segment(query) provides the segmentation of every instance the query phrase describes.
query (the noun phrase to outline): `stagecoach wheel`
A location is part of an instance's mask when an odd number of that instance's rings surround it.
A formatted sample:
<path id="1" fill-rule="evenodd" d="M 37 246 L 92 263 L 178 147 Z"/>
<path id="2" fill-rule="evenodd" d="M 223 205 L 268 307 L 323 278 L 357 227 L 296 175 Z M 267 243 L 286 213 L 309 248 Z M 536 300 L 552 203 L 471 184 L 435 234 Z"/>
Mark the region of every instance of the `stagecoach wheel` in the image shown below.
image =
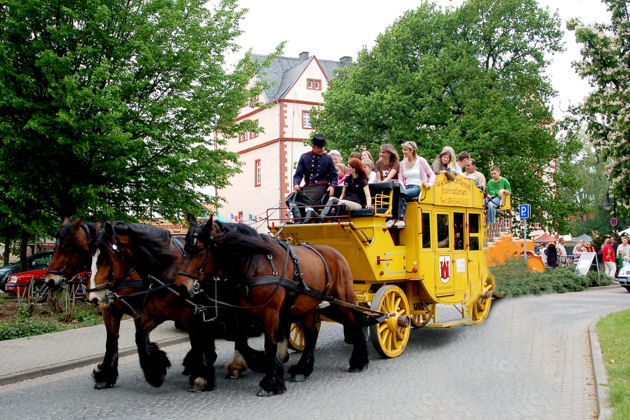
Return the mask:
<path id="1" fill-rule="evenodd" d="M 305 339 L 304 332 L 301 326 L 297 323 L 291 323 L 288 342 L 288 347 L 293 350 L 300 352 L 304 350 L 305 346 Z M 321 326 L 321 321 L 317 319 L 316 326 L 318 333 Z"/>
<path id="2" fill-rule="evenodd" d="M 495 286 L 494 277 L 492 274 L 488 274 L 484 282 L 481 293 L 477 300 L 472 304 L 472 320 L 475 322 L 483 322 L 487 317 L 489 313 L 492 301 L 492 292 Z"/>
<path id="3" fill-rule="evenodd" d="M 371 305 L 372 310 L 389 313 L 394 315 L 377 324 L 370 326 L 370 337 L 374 347 L 378 353 L 387 358 L 391 358 L 399 356 L 406 347 L 410 334 L 408 318 L 405 326 L 404 317 L 409 317 L 410 313 L 409 303 L 403 290 L 397 286 L 393 285 L 381 287 L 374 296 Z"/>
<path id="4" fill-rule="evenodd" d="M 425 326 L 429 323 L 432 318 L 434 314 L 436 305 L 434 303 L 429 305 L 425 306 L 425 311 L 421 314 L 415 314 L 411 316 L 411 322 L 414 328 L 420 328 Z"/>

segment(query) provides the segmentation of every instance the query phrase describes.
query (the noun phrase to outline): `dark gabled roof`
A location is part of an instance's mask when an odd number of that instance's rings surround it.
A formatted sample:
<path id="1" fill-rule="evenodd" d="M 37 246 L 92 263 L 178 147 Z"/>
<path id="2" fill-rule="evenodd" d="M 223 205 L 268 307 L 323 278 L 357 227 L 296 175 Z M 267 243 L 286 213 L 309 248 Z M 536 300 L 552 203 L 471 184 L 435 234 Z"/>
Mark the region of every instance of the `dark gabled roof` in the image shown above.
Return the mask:
<path id="1" fill-rule="evenodd" d="M 313 56 L 306 58 L 280 56 L 274 59 L 269 67 L 263 69 L 261 73 L 257 75 L 259 79 L 271 85 L 264 91 L 266 103 L 275 101 L 284 97 L 297 80 L 302 73 L 315 57 Z M 347 62 L 328 60 L 317 60 L 328 79 L 334 78 L 334 70 L 343 67 Z M 252 54 L 252 59 L 262 63 L 268 56 L 264 55 Z"/>

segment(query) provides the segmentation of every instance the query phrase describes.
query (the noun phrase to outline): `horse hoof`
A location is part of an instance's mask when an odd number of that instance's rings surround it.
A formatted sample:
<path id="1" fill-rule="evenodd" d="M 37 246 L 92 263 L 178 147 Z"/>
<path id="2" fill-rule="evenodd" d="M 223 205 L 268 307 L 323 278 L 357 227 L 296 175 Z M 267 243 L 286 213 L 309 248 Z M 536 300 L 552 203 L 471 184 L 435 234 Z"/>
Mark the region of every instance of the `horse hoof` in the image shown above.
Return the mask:
<path id="1" fill-rule="evenodd" d="M 292 376 L 291 376 L 289 380 L 292 382 L 303 382 L 306 380 L 306 376 L 303 374 L 296 374 Z"/>
<path id="2" fill-rule="evenodd" d="M 283 392 L 284 391 L 280 390 L 276 393 L 272 391 L 267 391 L 261 388 L 260 388 L 256 395 L 260 397 L 268 397 L 279 394 L 282 394 Z"/>
<path id="3" fill-rule="evenodd" d="M 367 369 L 367 365 L 363 367 L 353 367 L 349 368 L 348 372 L 351 373 L 357 373 L 361 372 L 365 369 Z"/>
<path id="4" fill-rule="evenodd" d="M 113 387 L 114 385 L 110 383 L 106 382 L 96 382 L 94 385 L 94 389 L 100 390 L 103 389 L 108 389 Z"/>
<path id="5" fill-rule="evenodd" d="M 190 392 L 203 392 L 210 391 L 215 387 L 212 383 L 201 377 L 197 377 L 193 382 L 193 383 L 189 385 L 188 390 Z"/>
<path id="6" fill-rule="evenodd" d="M 225 376 L 225 379 L 239 379 L 241 376 L 241 371 L 237 369 L 228 369 Z"/>

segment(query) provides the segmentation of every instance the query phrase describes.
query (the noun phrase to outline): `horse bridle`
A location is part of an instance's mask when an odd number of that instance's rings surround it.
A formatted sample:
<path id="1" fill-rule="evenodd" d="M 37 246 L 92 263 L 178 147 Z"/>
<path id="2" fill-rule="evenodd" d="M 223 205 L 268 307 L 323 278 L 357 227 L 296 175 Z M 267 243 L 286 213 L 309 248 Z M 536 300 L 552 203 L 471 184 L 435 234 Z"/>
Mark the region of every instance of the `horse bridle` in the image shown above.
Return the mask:
<path id="1" fill-rule="evenodd" d="M 49 274 L 60 275 L 62 278 L 60 284 L 60 288 L 65 288 L 67 281 L 66 276 L 70 276 L 70 273 L 66 273 L 66 270 L 74 268 L 71 262 L 73 257 L 79 253 L 75 252 L 71 252 L 68 257 L 63 267 L 59 270 L 47 270 L 45 274 L 47 275 Z M 80 226 L 84 231 L 86 235 L 86 239 L 88 244 L 88 254 L 89 252 L 89 245 L 91 242 L 91 235 L 88 227 L 85 223 L 81 223 Z M 59 245 L 59 241 L 57 239 L 53 253 Z"/>
<path id="2" fill-rule="evenodd" d="M 187 277 L 193 280 L 193 284 L 191 294 L 194 296 L 200 293 L 202 289 L 200 281 L 201 279 L 201 275 L 204 271 L 209 259 L 210 253 L 210 249 L 214 244 L 214 237 L 210 234 L 210 244 L 204 246 L 205 251 L 205 255 L 203 259 L 202 263 L 199 268 L 197 274 L 190 273 L 182 271 L 179 271 L 178 274 L 184 277 Z M 192 237 L 198 240 L 199 233 L 195 232 Z M 204 250 L 196 250 L 192 253 L 198 253 Z"/>

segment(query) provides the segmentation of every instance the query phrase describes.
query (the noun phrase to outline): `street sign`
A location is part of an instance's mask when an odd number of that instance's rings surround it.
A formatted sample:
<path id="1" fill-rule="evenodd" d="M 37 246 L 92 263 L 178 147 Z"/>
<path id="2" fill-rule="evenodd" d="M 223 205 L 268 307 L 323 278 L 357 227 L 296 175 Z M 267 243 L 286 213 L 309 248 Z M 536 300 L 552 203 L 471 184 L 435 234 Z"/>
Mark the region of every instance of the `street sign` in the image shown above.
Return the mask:
<path id="1" fill-rule="evenodd" d="M 618 223 L 618 222 L 617 218 L 614 217 L 610 219 L 611 226 L 616 227 Z"/>
<path id="2" fill-rule="evenodd" d="M 528 204 L 523 204 L 519 205 L 519 216 L 521 219 L 525 219 L 530 217 L 530 205 Z"/>

